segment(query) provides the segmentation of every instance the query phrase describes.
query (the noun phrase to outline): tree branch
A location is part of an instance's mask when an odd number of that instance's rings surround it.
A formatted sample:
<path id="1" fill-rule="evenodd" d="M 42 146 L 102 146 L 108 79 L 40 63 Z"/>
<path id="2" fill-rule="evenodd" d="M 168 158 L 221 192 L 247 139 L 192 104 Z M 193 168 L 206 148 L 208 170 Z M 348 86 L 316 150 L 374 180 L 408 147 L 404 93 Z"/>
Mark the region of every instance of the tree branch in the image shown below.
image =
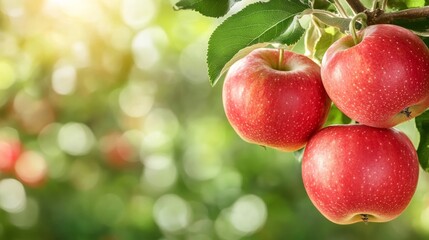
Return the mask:
<path id="1" fill-rule="evenodd" d="M 402 19 L 416 19 L 420 18 L 429 17 L 429 6 L 425 6 L 425 7 L 409 9 L 399 11 L 395 12 L 385 13 L 381 10 L 371 12 L 367 12 L 368 19 L 367 24 L 370 25 L 384 23 L 386 24 L 391 23 L 395 20 Z"/>
<path id="2" fill-rule="evenodd" d="M 368 9 L 359 1 L 361 0 L 346 0 L 349 5 L 355 14 L 362 12 L 363 12 Z"/>

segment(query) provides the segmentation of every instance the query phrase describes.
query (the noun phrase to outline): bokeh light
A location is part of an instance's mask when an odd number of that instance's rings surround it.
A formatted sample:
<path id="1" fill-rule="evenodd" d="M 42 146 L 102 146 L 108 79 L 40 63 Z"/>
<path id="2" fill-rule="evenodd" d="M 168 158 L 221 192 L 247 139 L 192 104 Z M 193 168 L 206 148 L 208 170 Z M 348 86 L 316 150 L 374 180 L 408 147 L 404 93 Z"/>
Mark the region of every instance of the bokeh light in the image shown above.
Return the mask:
<path id="1" fill-rule="evenodd" d="M 60 66 L 54 70 L 52 77 L 52 86 L 53 90 L 59 94 L 64 95 L 72 94 L 76 87 L 76 80 L 77 76 L 76 68 L 72 65 L 63 65 L 65 66 Z"/>
<path id="2" fill-rule="evenodd" d="M 142 181 L 143 187 L 148 188 L 153 190 L 151 191 L 156 191 L 161 192 L 166 190 L 170 187 L 176 182 L 177 178 L 177 169 L 171 157 L 167 155 L 151 155 L 143 159 L 144 169 L 142 177 Z"/>
<path id="3" fill-rule="evenodd" d="M 15 71 L 10 64 L 6 61 L 0 61 L 0 73 L 2 77 L 0 80 L 0 89 L 6 89 L 10 87 L 14 84 L 16 80 L 16 76 Z"/>
<path id="4" fill-rule="evenodd" d="M 150 23 L 152 19 L 156 16 L 158 7 L 156 1 L 146 0 L 124 0 L 122 3 L 122 7 L 121 11 L 123 19 L 124 19 L 125 23 L 132 27 L 137 29 L 143 27 L 149 23 Z"/>
<path id="5" fill-rule="evenodd" d="M 232 207 L 230 215 L 229 220 L 234 227 L 245 234 L 249 234 L 254 232 L 263 226 L 266 220 L 267 216 L 267 211 L 266 206 L 262 199 L 254 195 L 248 195 L 239 198 Z"/>
<path id="6" fill-rule="evenodd" d="M 26 192 L 22 183 L 15 179 L 7 178 L 0 181 L 0 207 L 7 212 L 14 213 L 19 213 L 25 209 L 27 203 Z"/>
<path id="7" fill-rule="evenodd" d="M 168 37 L 165 32 L 162 28 L 157 26 L 152 27 L 148 28 L 141 31 L 134 37 L 132 44 L 132 48 L 135 62 L 138 67 L 144 70 L 150 69 L 161 60 L 162 49 L 164 49 L 168 44 Z"/>
<path id="8" fill-rule="evenodd" d="M 10 219 L 11 223 L 20 228 L 24 229 L 28 229 L 35 226 L 37 224 L 39 217 L 40 213 L 40 209 L 37 200 L 36 200 L 32 198 L 27 198 L 26 205 L 22 212 L 12 213 L 10 215 Z"/>
<path id="9" fill-rule="evenodd" d="M 94 144 L 94 137 L 92 132 L 90 128 L 85 125 L 81 123 L 77 123 L 68 123 L 61 127 L 58 133 L 58 143 L 61 149 L 65 152 L 69 154 L 78 156 L 87 154 L 90 151 Z"/>
<path id="10" fill-rule="evenodd" d="M 144 134 L 142 142 L 142 153 L 143 155 L 147 152 L 157 151 L 161 149 L 167 149 L 172 146 L 173 141 L 179 130 L 179 124 L 176 115 L 169 109 L 158 108 L 152 110 L 146 117 L 143 122 L 142 130 Z"/>
<path id="11" fill-rule="evenodd" d="M 132 82 L 120 92 L 119 99 L 119 104 L 122 111 L 126 114 L 131 117 L 135 117 L 136 118 L 145 116 L 151 109 L 154 104 L 155 98 L 154 100 L 154 95 L 156 91 L 156 85 L 152 82 L 142 82 L 136 83 Z"/>
<path id="12" fill-rule="evenodd" d="M 5 13 L 12 17 L 17 17 L 21 16 L 25 13 L 24 4 L 25 1 L 23 0 L 3 0 L 0 2 L 2 8 Z"/>
<path id="13" fill-rule="evenodd" d="M 217 177 L 220 172 L 221 172 L 223 163 L 222 160 L 216 153 L 211 146 L 203 145 L 198 147 L 194 146 L 190 147 L 186 152 L 184 158 L 184 167 L 187 174 L 193 179 L 203 181 L 211 179 Z"/>
<path id="14" fill-rule="evenodd" d="M 165 231 L 172 232 L 182 230 L 188 226 L 191 220 L 192 216 L 188 203 L 177 195 L 170 194 L 161 196 L 155 203 L 154 208 L 154 212 L 155 220 L 160 228 Z"/>
<path id="15" fill-rule="evenodd" d="M 46 178 L 47 174 L 47 163 L 44 157 L 39 153 L 32 151 L 28 151 L 21 154 L 15 165 L 15 171 L 18 178 L 22 181 L 30 185 L 37 185 L 41 183 Z"/>

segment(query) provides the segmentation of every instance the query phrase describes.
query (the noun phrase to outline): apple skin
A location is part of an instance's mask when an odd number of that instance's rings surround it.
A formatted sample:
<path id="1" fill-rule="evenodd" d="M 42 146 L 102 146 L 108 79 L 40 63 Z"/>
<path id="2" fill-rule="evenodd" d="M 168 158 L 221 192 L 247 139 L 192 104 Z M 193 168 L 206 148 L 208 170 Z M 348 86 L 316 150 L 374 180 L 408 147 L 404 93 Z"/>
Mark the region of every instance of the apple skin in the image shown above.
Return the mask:
<path id="1" fill-rule="evenodd" d="M 374 127 L 389 128 L 419 115 L 429 107 L 429 50 L 422 40 L 410 31 L 399 26 L 383 24 L 369 26 L 357 33 L 360 42 L 355 45 L 351 36 L 346 36 L 340 39 L 330 46 L 323 58 L 321 68 L 322 81 L 329 96 L 339 109 L 349 117 L 363 124 Z"/>
<path id="2" fill-rule="evenodd" d="M 223 87 L 223 104 L 226 115 L 231 125 L 240 137 L 248 142 L 285 151 L 294 151 L 303 147 L 309 139 L 324 123 L 330 108 L 331 102 L 323 87 L 320 75 L 320 67 L 310 59 L 302 55 L 288 51 L 284 51 L 283 63 L 279 64 L 279 50 L 263 48 L 254 50 L 249 54 L 233 64 L 227 73 Z"/>
<path id="3" fill-rule="evenodd" d="M 310 199 L 317 209 L 329 220 L 338 224 L 350 224 L 363 221 L 374 222 L 385 222 L 393 219 L 400 215 L 409 203 L 415 191 L 419 174 L 419 166 L 417 154 L 411 142 L 405 134 L 395 129 L 376 128 L 363 125 L 338 125 L 324 128 L 312 137 L 305 149 L 302 162 L 302 176 L 305 189 Z"/>

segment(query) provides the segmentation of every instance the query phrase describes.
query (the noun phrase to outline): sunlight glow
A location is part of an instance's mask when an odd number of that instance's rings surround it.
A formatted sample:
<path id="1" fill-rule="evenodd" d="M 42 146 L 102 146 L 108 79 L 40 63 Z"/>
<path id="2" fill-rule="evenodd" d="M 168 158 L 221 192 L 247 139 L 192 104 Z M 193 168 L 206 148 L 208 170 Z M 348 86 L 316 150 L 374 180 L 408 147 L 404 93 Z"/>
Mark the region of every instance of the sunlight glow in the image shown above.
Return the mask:
<path id="1" fill-rule="evenodd" d="M 0 207 L 6 211 L 12 213 L 17 213 L 23 211 L 26 206 L 26 193 L 23 185 L 19 181 L 15 179 L 8 178 L 0 181 Z"/>
<path id="2" fill-rule="evenodd" d="M 161 192 L 166 190 L 172 186 L 176 182 L 177 178 L 177 169 L 171 157 L 166 155 L 152 155 L 145 158 L 143 162 L 145 166 L 144 171 L 142 177 L 142 183 L 144 187 L 148 187 L 157 192 Z"/>
<path id="3" fill-rule="evenodd" d="M 130 84 L 122 90 L 119 96 L 119 104 L 122 111 L 126 114 L 131 117 L 142 117 L 148 113 L 151 109 L 154 103 L 154 93 L 157 86 L 152 82 L 143 82 L 139 83 L 134 83 Z"/>
<path id="4" fill-rule="evenodd" d="M 243 233 L 248 234 L 252 233 L 259 229 L 265 223 L 267 216 L 267 208 L 265 204 L 262 199 L 254 195 L 247 195 L 238 199 L 234 204 L 232 208 L 231 213 L 229 220 L 236 229 Z"/>
<path id="5" fill-rule="evenodd" d="M 12 17 L 17 17 L 21 16 L 25 13 L 24 4 L 25 0 L 3 0 L 0 2 L 1 4 L 1 9 L 8 15 Z"/>
<path id="6" fill-rule="evenodd" d="M 172 194 L 168 194 L 161 197 L 157 200 L 155 204 L 153 209 L 156 223 L 161 229 L 166 231 L 173 232 L 181 230 L 185 228 L 189 225 L 191 218 L 191 211 L 189 206 L 187 202 L 180 197 L 176 195 Z"/>
<path id="7" fill-rule="evenodd" d="M 69 154 L 78 156 L 87 154 L 93 146 L 95 142 L 94 136 L 90 128 L 83 124 L 79 123 L 72 122 L 66 124 L 59 130 L 58 137 L 58 143 L 61 149 L 65 152 Z"/>
<path id="8" fill-rule="evenodd" d="M 165 48 L 168 44 L 168 39 L 167 35 L 164 30 L 160 27 L 152 27 L 144 30 L 138 33 L 133 40 L 132 44 L 132 48 L 135 62 L 138 67 L 144 70 L 148 70 L 161 60 L 161 50 Z"/>
<path id="9" fill-rule="evenodd" d="M 157 12 L 157 6 L 155 2 L 151 0 L 124 0 L 122 3 L 122 7 L 121 11 L 124 22 L 131 27 L 135 28 L 139 28 L 143 27 L 147 24 L 156 16 Z"/>
<path id="10" fill-rule="evenodd" d="M 76 70 L 74 66 L 70 65 L 65 65 L 59 67 L 55 69 L 53 74 L 52 77 L 52 86 L 53 90 L 59 94 L 64 95 L 72 94 L 75 89 L 76 81 Z"/>
<path id="11" fill-rule="evenodd" d="M 6 89 L 13 85 L 16 79 L 15 75 L 16 75 L 14 70 L 10 64 L 8 62 L 4 61 L 0 61 L 0 76 L 1 74 L 0 83 L 0 89 Z"/>

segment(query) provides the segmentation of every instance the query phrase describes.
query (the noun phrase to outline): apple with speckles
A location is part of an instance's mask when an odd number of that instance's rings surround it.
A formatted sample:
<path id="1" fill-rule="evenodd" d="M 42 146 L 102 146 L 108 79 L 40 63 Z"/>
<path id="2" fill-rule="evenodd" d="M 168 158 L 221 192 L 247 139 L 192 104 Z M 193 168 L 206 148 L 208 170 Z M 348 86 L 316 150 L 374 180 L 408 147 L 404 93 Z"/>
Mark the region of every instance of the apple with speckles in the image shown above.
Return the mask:
<path id="1" fill-rule="evenodd" d="M 375 127 L 388 128 L 418 116 L 429 107 L 429 50 L 422 40 L 410 31 L 399 26 L 384 24 L 370 26 L 358 32 L 356 45 L 351 36 L 346 36 L 333 43 L 323 57 L 321 68 L 322 81 L 329 96 L 343 113 L 360 123 Z"/>
<path id="2" fill-rule="evenodd" d="M 378 128 L 362 125 L 335 125 L 324 128 L 314 135 L 308 143 L 304 152 L 302 163 L 302 176 L 305 189 L 310 199 L 317 209 L 329 220 L 338 224 L 350 224 L 358 222 L 386 222 L 398 217 L 408 205 L 415 191 L 419 174 L 419 166 L 417 154 L 411 142 L 405 134 L 392 128 Z"/>
<path id="3" fill-rule="evenodd" d="M 320 74 L 320 68 L 317 64 L 307 57 L 293 52 L 276 49 L 263 48 L 254 50 L 246 56 L 233 64 L 226 75 L 223 87 L 223 104 L 227 118 L 234 129 L 242 139 L 248 142 L 285 151 L 294 151 L 303 147 L 309 139 L 311 135 L 321 128 L 325 121 L 330 108 L 331 102 L 323 87 Z M 281 52 L 284 53 L 281 59 Z"/>

